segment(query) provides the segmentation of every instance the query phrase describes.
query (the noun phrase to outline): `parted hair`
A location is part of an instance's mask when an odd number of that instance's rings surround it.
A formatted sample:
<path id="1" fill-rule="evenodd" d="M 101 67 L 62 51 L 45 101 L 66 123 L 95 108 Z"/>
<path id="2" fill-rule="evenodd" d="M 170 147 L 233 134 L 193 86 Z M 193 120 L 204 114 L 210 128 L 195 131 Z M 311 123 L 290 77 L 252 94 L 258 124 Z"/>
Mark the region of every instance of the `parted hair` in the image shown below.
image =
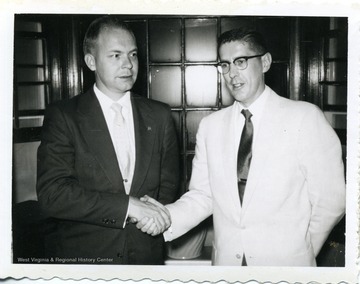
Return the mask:
<path id="1" fill-rule="evenodd" d="M 245 42 L 248 44 L 251 49 L 261 54 L 267 52 L 267 45 L 265 40 L 261 33 L 257 32 L 257 31 L 245 28 L 236 28 L 238 29 L 233 29 L 225 32 L 220 35 L 218 39 L 218 50 L 223 44 L 228 43 L 234 41 L 238 41 Z"/>
<path id="2" fill-rule="evenodd" d="M 131 29 L 125 22 L 121 21 L 118 17 L 109 15 L 108 15 L 101 17 L 94 20 L 89 26 L 85 34 L 84 40 L 83 43 L 83 50 L 84 54 L 92 53 L 97 42 L 97 40 L 101 32 L 107 29 L 115 28 L 119 28 L 127 31 L 133 35 L 135 39 L 135 37 L 132 30 Z"/>

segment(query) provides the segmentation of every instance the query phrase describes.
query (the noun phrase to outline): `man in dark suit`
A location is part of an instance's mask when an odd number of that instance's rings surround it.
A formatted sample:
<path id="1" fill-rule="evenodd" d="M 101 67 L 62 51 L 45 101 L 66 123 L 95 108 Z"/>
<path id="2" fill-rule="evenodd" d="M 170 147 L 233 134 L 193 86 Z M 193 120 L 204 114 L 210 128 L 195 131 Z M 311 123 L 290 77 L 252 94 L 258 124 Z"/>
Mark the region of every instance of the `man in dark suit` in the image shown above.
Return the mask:
<path id="1" fill-rule="evenodd" d="M 132 31 L 115 17 L 105 16 L 94 21 L 89 27 L 84 40 L 85 63 L 95 73 L 96 83 L 90 90 L 69 100 L 59 102 L 48 107 L 45 115 L 40 146 L 38 150 L 38 170 L 37 189 L 40 206 L 45 215 L 50 218 L 52 226 L 48 228 L 45 245 L 47 254 L 54 262 L 63 263 L 141 264 L 163 264 L 164 242 L 163 237 L 147 235 L 136 228 L 135 221 L 145 218 L 152 219 L 158 225 L 159 231 L 165 230 L 170 224 L 169 218 L 163 210 L 152 205 L 141 202 L 138 198 L 146 194 L 156 199 L 163 204 L 172 203 L 177 196 L 179 177 L 178 172 L 178 147 L 176 134 L 169 107 L 164 104 L 147 99 L 130 92 L 137 78 L 138 64 L 136 40 Z M 115 105 L 121 110 L 116 110 Z"/>

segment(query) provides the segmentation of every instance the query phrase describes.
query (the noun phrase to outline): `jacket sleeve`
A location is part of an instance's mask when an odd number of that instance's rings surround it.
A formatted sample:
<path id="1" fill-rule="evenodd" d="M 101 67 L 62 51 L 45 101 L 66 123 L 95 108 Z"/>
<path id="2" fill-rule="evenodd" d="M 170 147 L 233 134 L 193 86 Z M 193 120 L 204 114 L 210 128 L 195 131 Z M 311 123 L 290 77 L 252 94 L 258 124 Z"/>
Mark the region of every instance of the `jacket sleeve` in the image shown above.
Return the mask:
<path id="1" fill-rule="evenodd" d="M 60 219 L 82 222 L 102 226 L 117 228 L 122 228 L 125 220 L 129 200 L 127 195 L 99 187 L 99 184 L 94 184 L 92 188 L 84 188 L 79 181 L 79 172 L 80 170 L 75 161 L 80 159 L 84 161 L 86 153 L 81 153 L 78 140 L 74 138 L 74 133 L 77 129 L 73 124 L 72 118 L 59 107 L 54 106 L 47 109 L 44 120 L 41 137 L 41 143 L 38 150 L 37 171 L 37 186 L 38 200 L 43 213 L 47 216 Z"/>
<path id="2" fill-rule="evenodd" d="M 344 168 L 342 158 L 342 151 L 339 139 L 334 131 L 325 118 L 322 112 L 317 108 L 313 108 L 304 117 L 299 136 L 299 157 L 301 169 L 305 175 L 310 203 L 312 208 L 309 229 L 311 240 L 315 255 L 318 254 L 327 238 L 333 228 L 345 214 L 345 187 Z"/>
<path id="3" fill-rule="evenodd" d="M 195 156 L 193 160 L 192 173 L 188 191 L 178 200 L 174 203 L 166 206 L 170 212 L 172 223 L 171 227 L 164 234 L 165 241 L 171 241 L 181 236 L 196 226 L 212 214 L 213 210 L 212 196 L 209 182 L 207 158 L 205 138 L 206 127 L 204 127 L 204 120 L 202 120 L 199 126 L 196 138 L 196 147 Z"/>

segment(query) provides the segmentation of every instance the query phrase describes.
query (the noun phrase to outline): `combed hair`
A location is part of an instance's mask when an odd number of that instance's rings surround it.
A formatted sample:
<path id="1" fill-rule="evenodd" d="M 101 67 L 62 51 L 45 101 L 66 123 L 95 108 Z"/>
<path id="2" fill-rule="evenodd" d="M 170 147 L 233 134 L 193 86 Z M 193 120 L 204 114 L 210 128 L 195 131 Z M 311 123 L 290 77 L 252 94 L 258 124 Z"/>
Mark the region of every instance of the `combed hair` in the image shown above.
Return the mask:
<path id="1" fill-rule="evenodd" d="M 228 43 L 234 41 L 240 41 L 245 42 L 249 45 L 251 49 L 259 53 L 264 53 L 268 51 L 267 48 L 266 42 L 263 36 L 258 32 L 254 30 L 252 30 L 241 28 L 237 28 L 239 29 L 233 29 L 222 33 L 218 39 L 218 50 L 223 44 Z"/>
<path id="2" fill-rule="evenodd" d="M 135 37 L 133 33 L 133 32 L 128 25 L 115 16 L 106 15 L 106 16 L 101 17 L 94 20 L 89 26 L 86 32 L 83 43 L 83 50 L 84 54 L 92 53 L 96 44 L 98 38 L 100 33 L 105 29 L 118 28 L 125 30 L 129 32 Z"/>

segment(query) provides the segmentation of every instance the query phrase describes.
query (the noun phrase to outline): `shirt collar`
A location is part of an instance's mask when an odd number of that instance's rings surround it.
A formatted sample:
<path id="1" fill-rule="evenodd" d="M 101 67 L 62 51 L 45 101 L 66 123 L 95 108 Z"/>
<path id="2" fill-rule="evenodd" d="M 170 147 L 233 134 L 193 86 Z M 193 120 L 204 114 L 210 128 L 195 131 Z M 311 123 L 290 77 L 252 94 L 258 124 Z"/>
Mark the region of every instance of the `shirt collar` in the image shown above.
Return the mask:
<path id="1" fill-rule="evenodd" d="M 265 85 L 265 89 L 264 90 L 258 98 L 247 108 L 252 114 L 254 116 L 260 117 L 260 116 L 262 113 L 266 103 L 266 101 L 269 95 L 270 89 L 269 87 Z M 236 104 L 240 111 L 240 112 L 244 109 L 245 109 L 241 103 L 237 101 L 235 101 Z"/>
<path id="2" fill-rule="evenodd" d="M 130 91 L 127 91 L 124 96 L 119 99 L 118 101 L 114 101 L 107 96 L 101 91 L 97 88 L 96 84 L 94 84 L 94 89 L 93 87 L 96 96 L 99 101 L 100 105 L 101 105 L 102 109 L 106 109 L 110 108 L 113 103 L 119 103 L 121 106 L 127 108 L 125 109 L 130 109 L 131 107 Z"/>

